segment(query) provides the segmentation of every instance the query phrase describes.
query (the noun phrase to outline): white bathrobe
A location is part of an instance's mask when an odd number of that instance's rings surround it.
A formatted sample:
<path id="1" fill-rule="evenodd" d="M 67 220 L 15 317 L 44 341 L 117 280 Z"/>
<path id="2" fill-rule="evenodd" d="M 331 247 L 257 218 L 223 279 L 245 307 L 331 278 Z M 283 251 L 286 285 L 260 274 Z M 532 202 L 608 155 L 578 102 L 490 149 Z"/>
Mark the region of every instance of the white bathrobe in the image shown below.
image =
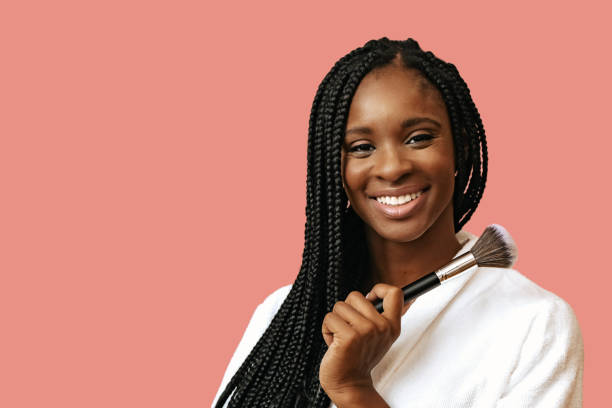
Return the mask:
<path id="1" fill-rule="evenodd" d="M 472 407 L 582 407 L 583 346 L 581 334 L 574 312 L 568 304 L 557 296 L 541 288 L 515 270 L 510 269 L 474 267 L 419 297 L 401 318 L 401 334 L 371 373 L 375 388 L 391 408 L 443 407 L 447 408 Z M 276 290 L 257 307 L 239 344 L 228 366 L 213 404 L 269 324 L 290 290 L 289 285 Z M 458 254 L 466 252 L 477 239 L 474 235 L 461 231 L 456 236 L 464 244 Z"/>

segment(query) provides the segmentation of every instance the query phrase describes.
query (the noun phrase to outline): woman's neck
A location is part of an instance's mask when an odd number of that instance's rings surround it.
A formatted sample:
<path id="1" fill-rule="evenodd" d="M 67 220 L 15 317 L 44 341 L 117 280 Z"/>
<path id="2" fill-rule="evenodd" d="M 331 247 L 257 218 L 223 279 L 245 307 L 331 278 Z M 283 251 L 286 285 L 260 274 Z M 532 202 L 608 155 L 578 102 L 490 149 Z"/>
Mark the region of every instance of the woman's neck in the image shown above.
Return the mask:
<path id="1" fill-rule="evenodd" d="M 385 283 L 399 287 L 402 287 L 443 266 L 451 260 L 461 247 L 454 232 L 454 227 L 451 219 L 450 228 L 447 222 L 437 222 L 421 236 L 413 241 L 405 243 L 399 243 L 386 240 L 380 236 L 374 231 L 366 226 L 366 238 L 370 255 L 370 261 L 371 275 L 374 283 Z"/>

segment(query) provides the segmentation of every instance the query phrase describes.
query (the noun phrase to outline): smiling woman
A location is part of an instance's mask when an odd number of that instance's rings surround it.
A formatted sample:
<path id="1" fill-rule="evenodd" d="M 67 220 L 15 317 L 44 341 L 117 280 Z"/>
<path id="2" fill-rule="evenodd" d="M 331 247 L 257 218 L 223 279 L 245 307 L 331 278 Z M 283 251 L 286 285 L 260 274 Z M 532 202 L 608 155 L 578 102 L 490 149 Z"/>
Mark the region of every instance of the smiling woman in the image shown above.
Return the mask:
<path id="1" fill-rule="evenodd" d="M 219 407 L 372 407 L 401 406 L 422 407 L 519 406 L 574 407 L 581 406 L 583 357 L 582 338 L 574 313 L 567 303 L 510 268 L 475 267 L 408 304 L 403 304 L 402 287 L 445 265 L 452 259 L 469 250 L 478 238 L 462 230 L 482 198 L 487 172 L 487 152 L 484 128 L 467 86 L 454 66 L 421 49 L 415 40 L 394 41 L 385 38 L 370 41 L 340 59 L 322 81 L 313 103 L 309 125 L 306 228 L 302 266 L 293 284 L 278 289 L 257 308 L 226 371 L 213 405 Z M 372 302 L 382 299 L 384 311 L 378 314 Z"/>
<path id="2" fill-rule="evenodd" d="M 414 258 L 414 250 L 421 251 L 420 245 L 437 242 L 440 249 L 436 255 L 449 260 L 460 248 L 455 236 L 452 201 L 455 175 L 454 146 L 450 122 L 441 94 L 431 86 L 424 85 L 426 80 L 417 70 L 404 68 L 397 57 L 390 65 L 375 70 L 364 77 L 357 89 L 351 103 L 347 123 L 347 130 L 342 149 L 342 172 L 344 187 L 354 211 L 365 223 L 367 241 L 372 247 L 381 248 L 387 242 L 406 243 L 411 242 L 410 251 L 403 251 L 407 261 Z M 381 277 L 380 281 L 402 286 L 419 276 L 398 276 L 399 280 Z M 384 274 L 390 270 L 380 269 L 379 273 Z"/>

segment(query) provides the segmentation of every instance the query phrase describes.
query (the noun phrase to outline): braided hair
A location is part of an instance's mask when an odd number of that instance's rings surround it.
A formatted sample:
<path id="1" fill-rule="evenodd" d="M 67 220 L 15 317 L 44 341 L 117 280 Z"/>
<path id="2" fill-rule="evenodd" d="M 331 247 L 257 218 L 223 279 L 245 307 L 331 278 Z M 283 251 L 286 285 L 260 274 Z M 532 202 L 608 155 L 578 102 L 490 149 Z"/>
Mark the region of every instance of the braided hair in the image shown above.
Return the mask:
<path id="1" fill-rule="evenodd" d="M 395 41 L 384 37 L 367 43 L 339 59 L 322 81 L 315 95 L 309 121 L 307 159 L 307 198 L 304 248 L 301 267 L 288 295 L 266 330 L 219 397 L 216 407 L 223 407 L 229 397 L 229 407 L 328 407 L 330 400 L 321 387 L 318 378 L 320 362 L 327 349 L 321 333 L 322 322 L 326 313 L 352 290 L 368 291 L 371 285 L 368 253 L 363 222 L 351 208 L 347 209 L 347 198 L 341 180 L 341 150 L 351 101 L 360 82 L 366 74 L 376 68 L 389 65 L 397 56 L 406 68 L 418 70 L 441 94 L 448 111 L 455 150 L 456 173 L 453 200 L 455 232 L 470 219 L 482 196 L 487 176 L 487 148 L 482 121 L 467 86 L 454 65 L 441 60 L 432 53 L 423 51 L 415 40 Z"/>

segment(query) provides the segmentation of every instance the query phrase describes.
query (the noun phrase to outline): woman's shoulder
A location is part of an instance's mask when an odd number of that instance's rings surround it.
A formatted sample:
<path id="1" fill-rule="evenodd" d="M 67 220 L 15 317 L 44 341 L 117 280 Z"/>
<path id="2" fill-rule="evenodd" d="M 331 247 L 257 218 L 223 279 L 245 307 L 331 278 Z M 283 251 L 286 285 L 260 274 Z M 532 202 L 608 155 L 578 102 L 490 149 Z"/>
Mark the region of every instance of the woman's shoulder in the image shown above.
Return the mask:
<path id="1" fill-rule="evenodd" d="M 515 406 L 518 401 L 526 400 L 541 401 L 533 405 L 560 406 L 580 406 L 582 375 L 584 357 L 582 334 L 576 315 L 570 304 L 556 294 L 543 288 L 515 269 L 491 268 L 480 268 L 474 276 L 483 283 L 482 288 L 488 289 L 481 305 L 486 304 L 501 324 L 495 325 L 498 335 L 519 340 L 515 344 L 520 345 L 520 352 L 517 351 L 515 364 L 507 385 L 508 389 L 503 406 Z M 550 404 L 550 398 L 565 403 Z"/>
<path id="2" fill-rule="evenodd" d="M 213 406 L 232 377 L 247 357 L 250 352 L 267 328 L 290 291 L 292 285 L 286 285 L 275 290 L 270 294 L 257 306 L 237 347 L 233 354 L 224 374 L 220 387 L 213 401 Z"/>
<path id="3" fill-rule="evenodd" d="M 468 284 L 473 295 L 479 298 L 475 301 L 479 306 L 494 309 L 498 312 L 500 317 L 516 319 L 526 322 L 536 319 L 546 321 L 548 325 L 555 326 L 560 329 L 575 331 L 579 331 L 576 315 L 569 303 L 556 294 L 542 287 L 517 270 L 509 268 L 501 268 L 479 267 L 473 275 Z"/>
<path id="4" fill-rule="evenodd" d="M 268 295 L 266 297 L 261 304 L 257 306 L 255 313 L 259 318 L 267 320 L 267 323 L 269 323 L 277 312 L 289 293 L 292 287 L 292 284 L 288 284 L 277 289 Z"/>
<path id="5" fill-rule="evenodd" d="M 534 310 L 555 309 L 557 313 L 573 315 L 572 308 L 566 301 L 556 294 L 540 286 L 518 270 L 513 268 L 477 267 L 476 270 L 468 280 L 468 286 L 483 295 L 485 301 L 490 300 L 502 305 L 509 303 L 515 306 L 519 304 L 525 309 Z M 463 239 L 463 251 L 470 249 L 478 238 L 473 234 L 462 230 L 457 235 L 458 239 Z"/>

